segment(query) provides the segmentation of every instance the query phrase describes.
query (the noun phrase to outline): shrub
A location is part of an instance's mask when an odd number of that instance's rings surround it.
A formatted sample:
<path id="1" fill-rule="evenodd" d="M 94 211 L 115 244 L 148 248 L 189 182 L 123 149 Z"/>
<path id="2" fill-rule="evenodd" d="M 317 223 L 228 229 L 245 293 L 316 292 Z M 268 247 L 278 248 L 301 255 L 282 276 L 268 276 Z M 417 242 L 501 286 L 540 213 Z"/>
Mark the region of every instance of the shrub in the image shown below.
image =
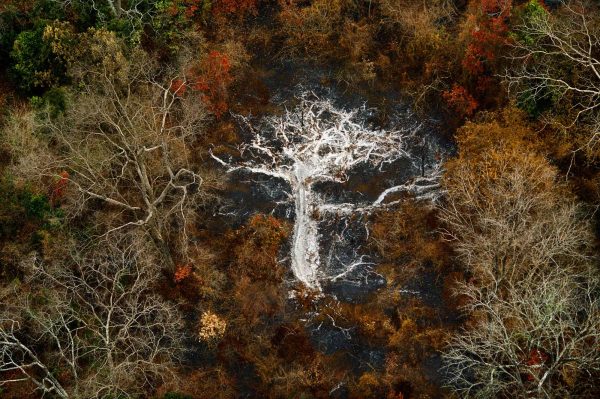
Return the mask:
<path id="1" fill-rule="evenodd" d="M 258 214 L 251 217 L 246 226 L 237 232 L 237 238 L 239 244 L 235 246 L 234 255 L 235 263 L 233 272 L 239 276 L 245 275 L 256 281 L 264 281 L 279 282 L 283 273 L 281 267 L 277 261 L 277 256 L 280 246 L 288 235 L 287 226 L 277 219 L 271 216 Z"/>
<path id="2" fill-rule="evenodd" d="M 219 117 L 228 109 L 228 86 L 232 83 L 233 79 L 230 73 L 231 65 L 229 58 L 226 54 L 213 50 L 200 62 L 199 66 L 192 69 L 192 89 L 202 92 L 202 100 L 210 111 Z"/>
<path id="3" fill-rule="evenodd" d="M 468 117 L 472 115 L 479 105 L 473 96 L 462 86 L 455 84 L 451 90 L 443 92 L 442 95 L 445 101 L 446 101 L 450 108 L 454 110 L 459 118 Z"/>

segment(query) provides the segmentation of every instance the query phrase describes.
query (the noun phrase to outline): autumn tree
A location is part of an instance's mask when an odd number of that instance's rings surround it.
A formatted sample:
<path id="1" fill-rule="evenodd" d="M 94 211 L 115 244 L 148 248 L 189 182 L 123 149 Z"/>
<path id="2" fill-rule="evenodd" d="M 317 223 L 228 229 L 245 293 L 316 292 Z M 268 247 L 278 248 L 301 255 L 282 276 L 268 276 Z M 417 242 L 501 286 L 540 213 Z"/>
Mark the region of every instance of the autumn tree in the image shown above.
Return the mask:
<path id="1" fill-rule="evenodd" d="M 465 304 L 463 309 L 469 318 L 464 329 L 452 338 L 443 354 L 448 386 L 462 397 L 490 398 L 508 395 L 521 398 L 588 397 L 593 386 L 585 382 L 597 377 L 599 356 L 598 345 L 599 335 L 597 278 L 590 261 L 592 238 L 590 226 L 582 207 L 559 178 L 558 173 L 539 152 L 541 148 L 531 139 L 533 134 L 514 110 L 506 110 L 502 116 L 488 117 L 476 123 L 467 123 L 457 134 L 460 157 L 447 163 L 447 171 L 442 184 L 446 189 L 447 197 L 441 209 L 441 219 L 445 226 L 445 235 L 452 243 L 457 256 L 470 276 L 468 283 L 460 284 L 456 290 Z"/>
<path id="2" fill-rule="evenodd" d="M 458 12 L 453 0 L 436 0 L 425 2 L 417 1 L 379 0 L 373 2 L 374 8 L 381 14 L 380 21 L 382 28 L 394 33 L 394 38 L 398 37 L 400 47 L 396 49 L 397 55 L 402 61 L 393 66 L 408 69 L 419 69 L 427 79 L 435 79 L 446 71 L 445 56 L 454 52 L 452 38 L 448 35 L 447 26 L 457 18 Z M 391 47 L 397 47 L 395 43 Z"/>
<path id="3" fill-rule="evenodd" d="M 200 62 L 199 65 L 193 67 L 190 72 L 190 87 L 195 90 L 201 93 L 201 97 L 208 110 L 219 118 L 228 108 L 228 89 L 233 80 L 230 72 L 232 67 L 231 62 L 227 54 L 214 50 L 208 53 Z"/>
<path id="4" fill-rule="evenodd" d="M 226 15 L 229 14 L 238 14 L 242 15 L 250 13 L 256 15 L 257 11 L 258 0 L 221 0 L 223 1 L 216 2 L 213 6 L 213 12 L 216 14 Z"/>
<path id="5" fill-rule="evenodd" d="M 346 3 L 342 0 L 316 0 L 306 7 L 302 7 L 298 0 L 282 0 L 278 3 L 282 6 L 278 18 L 281 32 L 284 36 L 286 42 L 281 50 L 282 55 L 300 55 L 319 58 L 331 53 L 332 49 L 332 42 L 336 36 L 336 28 L 342 24 L 344 20 L 343 15 Z"/>
<path id="6" fill-rule="evenodd" d="M 533 135 L 518 119 L 491 120 L 480 123 L 468 122 L 457 134 L 460 151 L 459 158 L 448 162 L 443 185 L 447 192 L 447 201 L 442 210 L 441 217 L 446 226 L 446 237 L 454 242 L 454 249 L 466 268 L 472 272 L 475 279 L 482 282 L 518 279 L 532 267 L 543 269 L 577 264 L 583 257 L 591 239 L 588 225 L 582 221 L 583 211 L 558 177 L 558 171 L 548 164 L 547 160 L 536 153 L 534 145 L 527 138 Z"/>

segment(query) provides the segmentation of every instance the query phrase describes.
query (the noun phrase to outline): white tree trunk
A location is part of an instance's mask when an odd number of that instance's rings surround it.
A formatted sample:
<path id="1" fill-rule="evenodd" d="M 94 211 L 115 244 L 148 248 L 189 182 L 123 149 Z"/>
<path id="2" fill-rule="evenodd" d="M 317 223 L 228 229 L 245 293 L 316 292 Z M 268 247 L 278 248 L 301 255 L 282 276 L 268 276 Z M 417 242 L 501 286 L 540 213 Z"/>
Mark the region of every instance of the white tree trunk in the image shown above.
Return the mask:
<path id="1" fill-rule="evenodd" d="M 309 180 L 306 172 L 308 168 L 303 163 L 297 163 L 294 169 L 294 178 L 292 182 L 293 197 L 295 202 L 295 210 L 296 216 L 292 241 L 292 270 L 296 278 L 310 288 L 317 289 L 321 289 L 317 277 L 317 271 L 320 263 L 319 254 L 319 244 L 318 221 L 314 219 L 314 214 L 316 207 L 316 201 L 315 194 L 312 190 L 312 184 Z"/>

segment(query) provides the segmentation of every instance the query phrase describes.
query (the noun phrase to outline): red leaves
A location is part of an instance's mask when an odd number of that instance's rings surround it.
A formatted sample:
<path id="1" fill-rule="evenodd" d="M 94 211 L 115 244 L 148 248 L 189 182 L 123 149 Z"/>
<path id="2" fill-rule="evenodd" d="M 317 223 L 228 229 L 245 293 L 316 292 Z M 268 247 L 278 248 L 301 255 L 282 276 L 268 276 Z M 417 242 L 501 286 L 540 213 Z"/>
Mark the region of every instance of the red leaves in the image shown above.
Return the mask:
<path id="1" fill-rule="evenodd" d="M 483 13 L 490 15 L 508 14 L 512 6 L 512 0 L 481 0 L 481 6 Z"/>
<path id="2" fill-rule="evenodd" d="M 492 78 L 497 72 L 499 64 L 498 55 L 502 53 L 506 44 L 509 39 L 508 34 L 509 29 L 508 22 L 512 7 L 512 0 L 480 0 L 481 9 L 474 15 L 469 15 L 469 25 L 473 26 L 462 61 L 462 66 L 468 75 L 464 86 L 469 87 L 470 93 L 463 87 L 455 85 L 452 90 L 443 93 L 445 99 L 450 106 L 463 117 L 472 115 L 479 105 L 471 93 L 475 94 L 483 104 L 489 103 L 489 99 L 498 94 L 492 91 L 496 79 Z"/>
<path id="3" fill-rule="evenodd" d="M 485 69 L 485 64 L 489 63 L 495 60 L 497 54 L 499 49 L 505 42 L 508 29 L 503 16 L 492 18 L 487 18 L 482 21 L 475 30 L 471 33 L 472 41 L 468 46 L 462 63 L 464 68 L 473 75 L 478 75 L 483 73 Z"/>
<path id="4" fill-rule="evenodd" d="M 178 265 L 175 272 L 174 277 L 174 281 L 175 283 L 179 283 L 190 276 L 192 272 L 192 269 L 190 265 Z"/>
<path id="5" fill-rule="evenodd" d="M 200 64 L 201 73 L 192 84 L 192 89 L 203 92 L 202 99 L 209 110 L 219 117 L 228 109 L 227 100 L 228 95 L 227 90 L 233 79 L 230 73 L 231 65 L 228 57 L 223 53 L 213 50 L 204 58 Z"/>
<path id="6" fill-rule="evenodd" d="M 526 361 L 527 365 L 532 366 L 537 366 L 541 365 L 547 361 L 548 359 L 548 355 L 544 352 L 538 349 L 532 349 L 529 354 L 528 360 Z"/>
<path id="7" fill-rule="evenodd" d="M 405 397 L 403 393 L 401 392 L 396 393 L 396 392 L 392 390 L 392 391 L 388 393 L 387 398 L 388 399 L 405 399 Z"/>
<path id="8" fill-rule="evenodd" d="M 184 14 L 187 19 L 191 19 L 195 17 L 197 13 L 201 12 L 203 10 L 204 2 L 206 0 L 183 0 L 182 5 L 184 8 Z M 173 6 L 176 14 L 178 11 L 178 6 Z"/>
<path id="9" fill-rule="evenodd" d="M 171 83 L 170 87 L 171 93 L 172 91 L 175 95 L 180 97 L 184 95 L 187 89 L 187 87 L 185 83 L 182 79 L 174 79 Z"/>
<path id="10" fill-rule="evenodd" d="M 548 360 L 549 356 L 544 351 L 537 349 L 532 349 L 529 354 L 525 363 L 529 366 L 531 366 L 534 368 L 539 368 Z M 535 377 L 531 374 L 527 374 L 526 377 L 527 381 L 533 381 Z"/>
<path id="11" fill-rule="evenodd" d="M 183 0 L 184 12 L 186 18 L 190 19 L 201 15 L 206 17 L 206 13 L 212 9 L 213 16 L 234 16 L 232 15 L 244 16 L 248 14 L 257 15 L 257 6 L 258 0 L 213 0 L 212 3 L 206 0 Z"/>
<path id="12" fill-rule="evenodd" d="M 451 108 L 458 113 L 461 118 L 471 116 L 477 108 L 479 104 L 464 87 L 455 84 L 452 90 L 441 93 L 443 97 Z"/>
<path id="13" fill-rule="evenodd" d="M 63 171 L 55 177 L 53 182 L 50 187 L 50 202 L 53 207 L 59 201 L 64 197 L 64 192 L 69 180 L 69 174 L 67 171 Z"/>
<path id="14" fill-rule="evenodd" d="M 230 73 L 231 68 L 231 64 L 228 56 L 218 51 L 213 50 L 196 65 L 189 68 L 187 73 L 189 76 L 187 83 L 181 79 L 175 79 L 171 82 L 170 89 L 176 96 L 182 96 L 186 93 L 188 88 L 196 92 L 200 92 L 202 101 L 209 111 L 220 117 L 228 108 L 228 91 L 229 85 L 233 82 L 233 78 Z"/>
<path id="15" fill-rule="evenodd" d="M 494 61 L 500 49 L 506 43 L 508 30 L 507 19 L 510 15 L 512 4 L 512 0 L 481 0 L 481 6 L 483 14 L 478 19 L 477 26 L 471 33 L 471 41 L 468 46 L 462 62 L 463 67 L 472 75 L 480 75 L 484 73 L 486 69 L 486 65 Z"/>

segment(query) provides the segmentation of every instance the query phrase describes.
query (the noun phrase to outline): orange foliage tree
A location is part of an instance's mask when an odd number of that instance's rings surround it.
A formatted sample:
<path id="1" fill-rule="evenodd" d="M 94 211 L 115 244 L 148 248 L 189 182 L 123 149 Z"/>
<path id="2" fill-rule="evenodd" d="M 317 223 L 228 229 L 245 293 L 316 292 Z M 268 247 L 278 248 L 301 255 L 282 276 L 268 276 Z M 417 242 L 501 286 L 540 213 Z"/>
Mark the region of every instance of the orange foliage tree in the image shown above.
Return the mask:
<path id="1" fill-rule="evenodd" d="M 512 0 L 481 0 L 477 12 L 469 17 L 474 23 L 474 27 L 470 32 L 467 46 L 462 61 L 462 66 L 469 76 L 473 88 L 481 97 L 490 89 L 496 80 L 493 76 L 499 60 L 498 56 L 509 39 L 509 28 L 508 23 L 512 7 Z"/>
<path id="2" fill-rule="evenodd" d="M 202 93 L 202 100 L 210 112 L 219 117 L 228 110 L 228 89 L 233 80 L 231 73 L 231 63 L 227 55 L 214 49 L 205 56 L 197 66 L 191 68 L 190 72 L 191 76 L 190 83 L 191 88 Z M 185 88 L 181 88 L 183 82 L 179 81 L 174 81 L 171 87 L 172 90 L 182 94 L 185 92 Z"/>
<path id="3" fill-rule="evenodd" d="M 175 0 L 171 8 L 173 16 L 183 10 L 183 13 L 187 19 L 201 18 L 205 18 L 211 14 L 216 17 L 231 16 L 236 16 L 243 17 L 250 14 L 257 15 L 258 0 L 220 0 L 216 1 L 204 0 Z"/>
<path id="4" fill-rule="evenodd" d="M 182 281 L 190 276 L 192 272 L 192 269 L 190 265 L 178 265 L 174 274 L 174 283 L 178 283 Z"/>
<path id="5" fill-rule="evenodd" d="M 455 84 L 451 90 L 446 91 L 442 93 L 443 98 L 452 109 L 457 112 L 457 113 L 460 118 L 467 117 L 471 116 L 477 108 L 479 104 L 478 103 L 469 92 L 469 91 L 462 86 Z"/>

